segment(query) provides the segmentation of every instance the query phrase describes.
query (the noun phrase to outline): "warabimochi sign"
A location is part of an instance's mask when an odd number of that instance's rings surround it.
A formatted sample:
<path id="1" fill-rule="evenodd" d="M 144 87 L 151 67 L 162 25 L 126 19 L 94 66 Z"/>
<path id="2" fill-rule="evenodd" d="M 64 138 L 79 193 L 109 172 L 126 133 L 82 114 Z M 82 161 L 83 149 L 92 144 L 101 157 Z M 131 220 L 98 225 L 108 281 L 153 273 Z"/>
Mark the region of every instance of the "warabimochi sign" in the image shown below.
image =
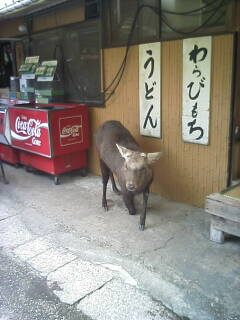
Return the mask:
<path id="1" fill-rule="evenodd" d="M 33 110 L 18 109 L 12 108 L 10 110 L 10 125 L 12 141 L 12 146 L 19 148 L 36 153 L 47 156 L 51 156 L 50 142 L 49 137 L 49 131 L 47 113 Z"/>

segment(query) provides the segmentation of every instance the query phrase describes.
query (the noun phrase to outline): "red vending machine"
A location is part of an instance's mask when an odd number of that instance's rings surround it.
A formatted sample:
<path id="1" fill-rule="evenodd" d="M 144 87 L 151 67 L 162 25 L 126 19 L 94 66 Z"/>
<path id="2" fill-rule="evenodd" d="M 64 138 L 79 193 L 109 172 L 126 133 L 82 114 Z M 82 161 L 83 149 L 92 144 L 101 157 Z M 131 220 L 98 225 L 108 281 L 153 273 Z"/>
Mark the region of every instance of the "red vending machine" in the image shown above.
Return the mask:
<path id="1" fill-rule="evenodd" d="M 13 147 L 20 150 L 20 163 L 27 167 L 31 167 L 48 173 L 54 176 L 55 185 L 59 183 L 59 174 L 76 169 L 86 169 L 87 165 L 87 151 L 89 147 L 89 129 L 88 110 L 86 105 L 44 105 L 38 104 L 32 105 L 28 104 L 26 105 L 16 105 L 9 108 L 11 143 Z"/>

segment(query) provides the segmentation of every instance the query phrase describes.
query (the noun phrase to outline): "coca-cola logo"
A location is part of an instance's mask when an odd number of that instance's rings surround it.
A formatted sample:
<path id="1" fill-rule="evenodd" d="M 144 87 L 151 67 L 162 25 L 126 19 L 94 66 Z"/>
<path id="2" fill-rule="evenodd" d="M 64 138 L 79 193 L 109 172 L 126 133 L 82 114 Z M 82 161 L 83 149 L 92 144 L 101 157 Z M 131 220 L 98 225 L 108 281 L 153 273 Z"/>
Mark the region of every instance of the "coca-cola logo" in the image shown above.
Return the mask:
<path id="1" fill-rule="evenodd" d="M 18 116 L 15 121 L 15 129 L 16 133 L 21 133 L 29 137 L 41 137 L 41 130 L 40 125 L 41 127 L 41 122 L 40 120 L 32 119 L 32 118 L 26 121 L 20 120 L 22 119 Z"/>
<path id="2" fill-rule="evenodd" d="M 41 135 L 41 129 L 44 128 L 48 129 L 48 123 L 42 123 L 41 120 L 36 119 L 32 118 L 28 119 L 25 116 L 21 118 L 19 115 L 15 120 L 15 131 L 11 130 L 11 134 L 14 139 L 21 141 L 27 140 L 31 138 L 32 138 L 32 144 L 34 145 L 41 146 L 41 139 L 40 141 Z"/>
<path id="3" fill-rule="evenodd" d="M 80 136 L 80 131 L 81 125 L 68 125 L 64 127 L 63 127 L 61 131 L 61 138 L 71 137 L 75 137 Z"/>

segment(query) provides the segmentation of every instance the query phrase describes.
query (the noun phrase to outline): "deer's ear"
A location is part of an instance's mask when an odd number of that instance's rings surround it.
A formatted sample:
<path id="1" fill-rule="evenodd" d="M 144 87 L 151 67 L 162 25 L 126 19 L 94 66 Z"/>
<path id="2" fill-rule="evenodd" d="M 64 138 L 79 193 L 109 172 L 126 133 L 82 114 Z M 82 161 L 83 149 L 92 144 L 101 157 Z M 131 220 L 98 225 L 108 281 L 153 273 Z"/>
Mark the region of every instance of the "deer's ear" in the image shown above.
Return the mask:
<path id="1" fill-rule="evenodd" d="M 132 151 L 124 147 L 117 144 L 116 145 L 121 155 L 124 159 L 127 159 L 132 153 Z"/>
<path id="2" fill-rule="evenodd" d="M 147 157 L 148 163 L 149 164 L 153 163 L 158 160 L 162 157 L 164 153 L 162 152 L 157 152 L 153 153 L 147 153 Z"/>

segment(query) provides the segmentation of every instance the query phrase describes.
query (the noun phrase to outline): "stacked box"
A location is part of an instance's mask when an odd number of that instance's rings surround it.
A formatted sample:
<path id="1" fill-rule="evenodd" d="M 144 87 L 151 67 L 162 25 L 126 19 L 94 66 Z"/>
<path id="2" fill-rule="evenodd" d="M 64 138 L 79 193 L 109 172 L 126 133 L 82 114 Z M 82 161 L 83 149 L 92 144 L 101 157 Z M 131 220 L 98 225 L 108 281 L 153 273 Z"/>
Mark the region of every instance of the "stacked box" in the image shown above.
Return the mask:
<path id="1" fill-rule="evenodd" d="M 9 97 L 9 88 L 0 88 L 0 99 L 8 99 Z"/>
<path id="2" fill-rule="evenodd" d="M 63 83 L 62 82 L 57 80 L 52 80 L 54 81 L 37 81 L 35 91 L 35 98 L 37 103 L 49 103 L 63 101 L 64 97 Z"/>
<path id="3" fill-rule="evenodd" d="M 20 82 L 20 98 L 25 100 L 34 101 L 35 97 L 35 83 L 36 83 L 35 79 L 25 79 L 21 77 Z"/>
<path id="4" fill-rule="evenodd" d="M 37 103 L 46 103 L 46 104 L 54 102 L 62 102 L 64 99 L 64 86 L 60 76 L 58 72 L 57 71 L 57 60 L 53 60 L 49 61 L 44 61 L 42 62 L 40 67 L 37 68 L 36 73 L 37 78 L 35 92 L 35 98 Z"/>
<path id="5" fill-rule="evenodd" d="M 10 79 L 10 87 L 9 98 L 11 99 L 15 99 L 19 96 L 18 94 L 20 90 L 19 89 L 19 77 L 17 77 L 11 76 Z"/>
<path id="6" fill-rule="evenodd" d="M 35 73 L 38 66 L 39 60 L 39 56 L 36 56 L 32 57 L 26 57 L 25 62 L 20 67 L 19 72 L 21 76 L 19 81 L 20 93 L 20 99 L 27 100 L 31 102 L 35 101 L 35 93 L 36 77 Z"/>
<path id="7" fill-rule="evenodd" d="M 11 76 L 10 79 L 10 90 L 14 92 L 19 92 L 19 77 Z"/>

